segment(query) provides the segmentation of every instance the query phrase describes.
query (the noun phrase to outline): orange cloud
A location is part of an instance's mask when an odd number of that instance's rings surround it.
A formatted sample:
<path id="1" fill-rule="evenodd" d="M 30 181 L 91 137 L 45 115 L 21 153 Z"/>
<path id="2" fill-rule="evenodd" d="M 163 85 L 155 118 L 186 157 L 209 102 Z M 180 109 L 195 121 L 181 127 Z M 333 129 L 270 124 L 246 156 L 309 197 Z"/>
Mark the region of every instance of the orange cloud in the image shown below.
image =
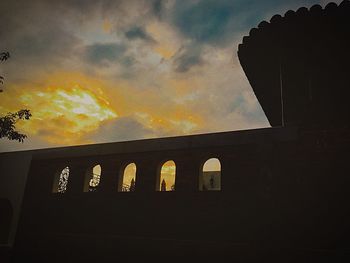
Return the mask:
<path id="1" fill-rule="evenodd" d="M 56 74 L 46 81 L 46 85 L 38 87 L 34 86 L 12 87 L 8 90 L 15 90 L 16 96 L 11 98 L 11 92 L 8 93 L 1 110 L 13 111 L 15 106 L 18 108 L 26 108 L 30 109 L 33 115 L 30 121 L 22 122 L 18 122 L 18 128 L 25 133 L 29 135 L 37 135 L 49 142 L 59 145 L 85 143 L 81 139 L 84 135 L 98 128 L 100 123 L 106 120 L 112 119 L 118 116 L 114 109 L 111 108 L 108 101 L 105 97 L 100 83 L 92 79 L 88 79 L 82 75 L 67 73 L 69 74 Z"/>
<path id="2" fill-rule="evenodd" d="M 198 113 L 192 112 L 187 108 L 175 101 L 176 90 L 173 94 L 173 86 L 169 84 L 170 90 L 160 92 L 153 88 L 141 88 L 133 86 L 131 82 L 119 80 L 114 86 L 106 81 L 103 82 L 96 78 L 73 72 L 57 72 L 45 78 L 36 76 L 37 84 L 28 83 L 24 84 L 12 84 L 4 94 L 3 102 L 0 108 L 0 112 L 14 111 L 24 107 L 30 109 L 33 115 L 30 121 L 17 123 L 18 128 L 28 135 L 35 135 L 52 144 L 63 145 L 71 145 L 95 142 L 89 140 L 89 134 L 98 131 L 100 126 L 112 121 L 118 117 L 133 116 L 138 122 L 158 136 L 166 136 L 188 134 L 197 130 L 203 125 L 203 119 Z M 188 86 L 184 81 L 178 84 L 182 87 Z"/>

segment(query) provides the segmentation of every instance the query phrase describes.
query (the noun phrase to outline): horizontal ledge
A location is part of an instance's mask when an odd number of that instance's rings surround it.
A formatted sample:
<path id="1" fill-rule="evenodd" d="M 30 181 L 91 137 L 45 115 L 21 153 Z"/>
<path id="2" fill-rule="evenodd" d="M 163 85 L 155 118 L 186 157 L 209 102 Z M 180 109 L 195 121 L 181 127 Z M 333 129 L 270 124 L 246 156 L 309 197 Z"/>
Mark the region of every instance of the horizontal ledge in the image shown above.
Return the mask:
<path id="1" fill-rule="evenodd" d="M 15 152 L 4 153 L 0 154 L 0 158 L 5 155 L 9 155 L 21 153 L 31 154 L 35 160 L 42 160 L 54 158 L 77 157 L 118 154 L 133 153 L 161 151 L 174 150 L 183 150 L 198 149 L 210 147 L 220 147 L 250 144 L 256 144 L 277 141 L 291 141 L 297 139 L 298 130 L 294 127 L 289 128 L 283 127 L 273 127 L 269 128 L 265 128 L 225 132 L 213 133 L 194 135 L 170 137 L 153 139 L 144 139 L 140 140 L 106 143 L 64 147 Z"/>

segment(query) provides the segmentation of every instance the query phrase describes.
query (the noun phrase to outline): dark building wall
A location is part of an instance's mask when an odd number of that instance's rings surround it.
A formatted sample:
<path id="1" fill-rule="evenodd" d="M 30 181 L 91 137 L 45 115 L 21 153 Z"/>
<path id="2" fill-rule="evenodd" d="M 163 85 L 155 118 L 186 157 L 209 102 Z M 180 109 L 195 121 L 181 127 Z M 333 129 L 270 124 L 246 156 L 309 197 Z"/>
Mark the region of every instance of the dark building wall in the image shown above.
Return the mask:
<path id="1" fill-rule="evenodd" d="M 11 226 L 13 215 L 13 209 L 11 204 L 9 200 L 4 198 L 0 198 L 0 215 L 1 213 L 0 222 L 0 244 L 7 244 L 8 242 Z"/>
<path id="2" fill-rule="evenodd" d="M 12 213 L 10 227 L 7 232 L 8 233 L 7 238 L 1 239 L 0 244 L 12 246 L 14 241 L 16 232 L 17 224 L 19 217 L 21 206 L 26 180 L 30 165 L 31 161 L 32 154 L 29 152 L 17 152 L 15 153 L 6 153 L 0 154 L 0 199 L 5 200 L 4 202 L 9 202 L 10 207 L 11 205 Z M 2 217 L 5 217 L 2 212 L 1 213 Z"/>
<path id="3" fill-rule="evenodd" d="M 55 254 L 55 259 L 69 257 L 89 260 L 98 259 L 101 254 L 106 261 L 126 257 L 127 253 L 144 256 L 167 255 L 172 252 L 174 258 L 193 254 L 202 257 L 207 253 L 221 256 L 230 254 L 232 258 L 247 257 L 246 252 L 256 256 L 267 251 L 261 248 L 288 249 L 295 251 L 322 251 L 318 255 L 339 249 L 349 249 L 349 225 L 348 191 L 349 181 L 347 174 L 349 131 L 342 131 L 310 133 L 300 132 L 294 129 L 272 128 L 256 130 L 140 141 L 136 142 L 99 145 L 40 152 L 33 155 L 16 243 L 16 255 L 19 263 L 23 258 L 38 257 L 45 259 Z M 199 171 L 202 162 L 214 156 L 220 159 L 222 170 L 222 191 L 198 191 Z M 176 192 L 155 192 L 157 167 L 168 158 L 176 162 Z M 133 161 L 137 166 L 136 192 L 117 193 L 117 185 L 120 166 Z M 101 187 L 95 192 L 86 193 L 82 192 L 85 170 L 95 164 L 102 164 Z M 71 167 L 67 192 L 63 194 L 52 194 L 52 187 L 55 173 L 67 165 Z"/>

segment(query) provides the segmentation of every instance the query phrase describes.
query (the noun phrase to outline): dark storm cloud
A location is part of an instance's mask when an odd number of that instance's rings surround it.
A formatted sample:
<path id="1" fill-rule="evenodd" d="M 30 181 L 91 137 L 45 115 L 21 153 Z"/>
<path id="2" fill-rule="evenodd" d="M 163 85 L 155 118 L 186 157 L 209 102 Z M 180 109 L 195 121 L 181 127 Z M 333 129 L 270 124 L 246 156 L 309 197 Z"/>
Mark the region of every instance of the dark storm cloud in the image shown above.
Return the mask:
<path id="1" fill-rule="evenodd" d="M 136 26 L 129 29 L 129 30 L 125 32 L 125 36 L 130 40 L 132 40 L 139 39 L 144 40 L 148 42 L 155 42 L 153 38 L 146 32 L 144 28 Z"/>

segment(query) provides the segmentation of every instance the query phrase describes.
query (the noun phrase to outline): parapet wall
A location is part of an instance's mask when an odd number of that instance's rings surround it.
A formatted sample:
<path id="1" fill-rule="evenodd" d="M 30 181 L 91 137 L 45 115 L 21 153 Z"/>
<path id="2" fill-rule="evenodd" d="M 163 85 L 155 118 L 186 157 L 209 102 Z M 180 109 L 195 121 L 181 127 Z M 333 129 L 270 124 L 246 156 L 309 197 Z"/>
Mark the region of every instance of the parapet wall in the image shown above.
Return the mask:
<path id="1" fill-rule="evenodd" d="M 42 258 L 43 262 L 54 255 L 56 261 L 68 259 L 92 261 L 102 259 L 106 262 L 110 260 L 150 257 L 171 255 L 178 259 L 194 254 L 205 259 L 207 253 L 212 257 L 230 255 L 234 260 L 251 254 L 256 258 L 262 246 L 284 249 L 318 249 L 330 249 L 335 241 L 342 249 L 350 243 L 348 238 L 349 228 L 346 220 L 349 216 L 347 205 L 349 198 L 348 188 L 350 179 L 343 172 L 347 164 L 349 130 L 339 130 L 310 133 L 301 132 L 291 128 L 270 128 L 253 130 L 116 143 L 43 150 L 36 151 L 33 155 L 27 182 L 15 247 L 16 262 L 29 258 Z M 198 191 L 198 180 L 201 163 L 212 156 L 221 161 L 221 191 Z M 155 190 L 157 172 L 160 164 L 169 159 L 174 160 L 176 167 L 176 191 L 160 192 Z M 136 192 L 117 192 L 117 184 L 121 169 L 130 161 L 137 164 Z M 102 168 L 100 187 L 96 192 L 83 192 L 84 177 L 88 168 L 98 163 Z M 53 193 L 52 189 L 55 173 L 67 165 L 72 168 L 66 193 L 62 194 Z"/>

